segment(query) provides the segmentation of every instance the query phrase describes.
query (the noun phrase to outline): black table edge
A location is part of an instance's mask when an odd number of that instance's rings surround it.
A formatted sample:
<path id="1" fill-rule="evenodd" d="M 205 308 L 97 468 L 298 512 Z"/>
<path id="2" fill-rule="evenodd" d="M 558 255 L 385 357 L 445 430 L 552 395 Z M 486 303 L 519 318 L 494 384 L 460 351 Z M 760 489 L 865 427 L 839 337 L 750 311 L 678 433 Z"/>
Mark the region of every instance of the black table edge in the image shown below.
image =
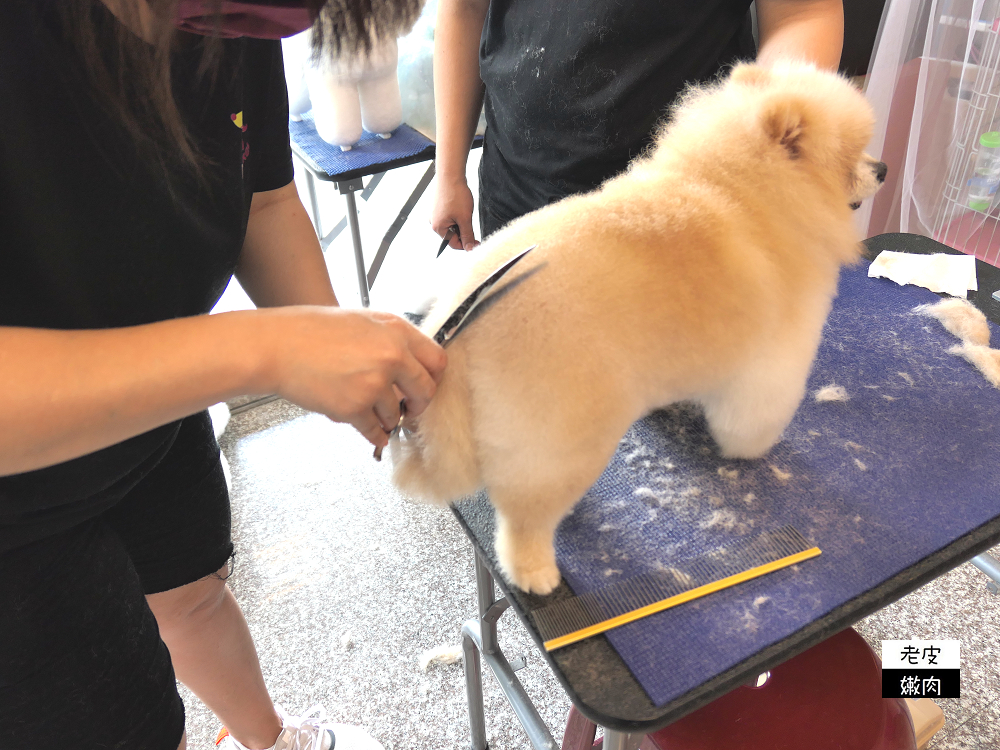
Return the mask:
<path id="1" fill-rule="evenodd" d="M 292 151 L 305 163 L 319 180 L 331 182 L 340 182 L 384 172 L 401 167 L 428 161 L 435 158 L 436 146 L 430 142 L 425 148 L 415 154 L 346 171 L 332 176 L 321 167 L 292 140 Z"/>

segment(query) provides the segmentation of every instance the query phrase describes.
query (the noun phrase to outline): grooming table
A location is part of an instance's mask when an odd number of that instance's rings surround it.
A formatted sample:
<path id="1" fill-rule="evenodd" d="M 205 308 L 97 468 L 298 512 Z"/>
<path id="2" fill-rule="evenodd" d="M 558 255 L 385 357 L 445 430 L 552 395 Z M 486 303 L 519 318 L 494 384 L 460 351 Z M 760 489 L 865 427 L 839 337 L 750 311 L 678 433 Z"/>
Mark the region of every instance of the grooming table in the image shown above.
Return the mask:
<path id="1" fill-rule="evenodd" d="M 387 139 L 365 132 L 360 141 L 347 151 L 327 143 L 318 136 L 311 111 L 298 120 L 290 120 L 289 127 L 293 154 L 305 169 L 307 186 L 315 228 L 324 251 L 346 226 L 350 227 L 362 305 L 369 306 L 369 291 L 375 280 L 389 247 L 434 176 L 435 143 L 404 123 Z M 359 192 L 366 201 L 387 171 L 422 162 L 431 162 L 386 232 L 367 273 L 362 250 L 355 193 Z M 323 233 L 315 183 L 317 179 L 331 182 L 345 198 L 347 206 L 346 216 L 327 235 Z M 483 138 L 477 136 L 472 147 L 481 146 Z M 363 183 L 363 177 L 373 176 L 366 187 Z"/>
<path id="2" fill-rule="evenodd" d="M 802 405 L 779 444 L 760 461 L 728 461 L 719 456 L 698 409 L 682 405 L 655 413 L 632 426 L 604 474 L 559 527 L 555 544 L 563 583 L 545 598 L 510 588 L 498 574 L 493 544 L 494 515 L 484 494 L 455 503 L 453 511 L 475 546 L 479 615 L 462 629 L 473 750 L 486 749 L 480 659 L 490 665 L 535 748 L 557 748 L 497 644 L 496 621 L 509 606 L 515 610 L 580 713 L 605 729 L 606 750 L 635 749 L 643 736 L 714 700 L 1000 542 L 1000 394 L 970 364 L 946 351 L 957 341 L 933 318 L 911 314 L 912 307 L 939 299 L 929 291 L 866 277 L 867 263 L 845 270 Z M 554 602 L 603 587 L 610 582 L 669 566 L 790 523 L 823 551 L 820 556 L 551 652 L 546 652 L 531 613 Z M 925 237 L 897 234 L 867 240 L 869 260 L 882 250 L 955 252 Z M 989 296 L 1000 287 L 1000 271 L 977 260 L 980 290 L 972 299 L 995 323 L 1000 322 L 1000 305 Z M 830 383 L 843 386 L 851 398 L 845 402 L 817 402 L 812 394 Z M 996 561 L 985 554 L 976 563 L 996 577 Z"/>

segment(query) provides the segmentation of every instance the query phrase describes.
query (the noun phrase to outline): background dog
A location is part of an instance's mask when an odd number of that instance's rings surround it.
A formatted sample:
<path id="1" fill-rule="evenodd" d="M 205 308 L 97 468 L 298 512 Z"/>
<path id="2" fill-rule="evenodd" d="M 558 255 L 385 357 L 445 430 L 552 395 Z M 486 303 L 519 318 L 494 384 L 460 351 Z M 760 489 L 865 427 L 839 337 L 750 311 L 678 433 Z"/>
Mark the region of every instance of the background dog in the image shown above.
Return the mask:
<path id="1" fill-rule="evenodd" d="M 487 239 L 463 274 L 445 281 L 422 329 L 432 335 L 462 299 L 507 258 L 533 244 L 538 246 L 506 275 L 449 349 L 449 365 L 434 400 L 420 418 L 406 422 L 410 435 L 392 443 L 395 483 L 404 491 L 427 501 L 448 502 L 486 487 L 497 514 L 496 552 L 507 579 L 523 590 L 546 594 L 560 582 L 552 540 L 558 523 L 603 471 L 630 425 L 650 411 L 684 399 L 702 404 L 714 439 L 726 457 L 761 457 L 779 438 L 804 395 L 805 384 L 837 286 L 840 267 L 860 257 L 850 204 L 876 192 L 885 167 L 863 154 L 874 120 L 863 95 L 842 77 L 797 63 L 767 69 L 741 64 L 721 83 L 691 89 L 684 95 L 648 153 L 592 193 L 568 198 L 523 217 Z"/>

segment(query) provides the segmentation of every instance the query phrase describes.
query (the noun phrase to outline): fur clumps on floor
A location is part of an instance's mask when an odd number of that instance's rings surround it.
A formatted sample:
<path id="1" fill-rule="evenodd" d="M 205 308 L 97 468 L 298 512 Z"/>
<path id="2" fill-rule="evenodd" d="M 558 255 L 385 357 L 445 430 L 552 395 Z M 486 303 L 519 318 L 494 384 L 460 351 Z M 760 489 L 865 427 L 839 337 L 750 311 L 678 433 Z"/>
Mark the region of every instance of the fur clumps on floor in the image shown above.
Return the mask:
<path id="1" fill-rule="evenodd" d="M 930 305 L 922 305 L 913 309 L 914 313 L 925 315 L 939 320 L 946 330 L 962 340 L 962 344 L 953 346 L 948 350 L 951 354 L 962 357 L 976 367 L 991 385 L 1000 389 L 1000 350 L 989 348 L 990 332 L 988 321 L 984 314 L 967 300 L 952 298 Z"/>
<path id="2" fill-rule="evenodd" d="M 990 342 L 990 330 L 986 316 L 972 304 L 966 300 L 957 298 L 948 298 L 934 304 L 921 305 L 913 309 L 914 313 L 932 317 L 941 322 L 945 329 L 965 343 L 980 346 L 988 346 Z"/>
<path id="3" fill-rule="evenodd" d="M 418 661 L 422 671 L 426 671 L 431 664 L 449 665 L 461 662 L 463 654 L 461 645 L 445 645 L 428 650 L 422 653 Z"/>
<path id="4" fill-rule="evenodd" d="M 815 402 L 844 402 L 848 401 L 850 397 L 845 388 L 842 386 L 831 384 L 820 389 L 814 394 Z"/>

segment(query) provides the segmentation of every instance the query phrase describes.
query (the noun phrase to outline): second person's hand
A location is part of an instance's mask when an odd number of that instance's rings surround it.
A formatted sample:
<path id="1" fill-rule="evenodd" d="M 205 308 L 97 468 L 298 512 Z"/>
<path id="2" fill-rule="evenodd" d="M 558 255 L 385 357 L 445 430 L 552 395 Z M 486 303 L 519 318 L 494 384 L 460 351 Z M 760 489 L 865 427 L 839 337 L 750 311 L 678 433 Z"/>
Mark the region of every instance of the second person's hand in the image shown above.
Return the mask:
<path id="1" fill-rule="evenodd" d="M 474 204 L 472 193 L 465 180 L 448 181 L 439 176 L 430 217 L 430 223 L 433 230 L 442 238 L 451 226 L 458 226 L 458 235 L 453 235 L 449 243 L 449 247 L 470 251 L 480 244 L 475 238 L 472 221 L 472 215 Z"/>

